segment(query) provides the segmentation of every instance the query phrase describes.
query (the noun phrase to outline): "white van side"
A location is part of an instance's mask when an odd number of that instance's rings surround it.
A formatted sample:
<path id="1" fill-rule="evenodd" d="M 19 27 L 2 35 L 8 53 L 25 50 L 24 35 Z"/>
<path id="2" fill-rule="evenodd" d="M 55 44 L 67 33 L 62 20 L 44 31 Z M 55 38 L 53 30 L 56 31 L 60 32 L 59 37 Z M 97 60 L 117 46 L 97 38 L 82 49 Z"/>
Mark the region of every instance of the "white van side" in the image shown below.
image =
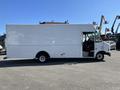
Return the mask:
<path id="1" fill-rule="evenodd" d="M 102 50 L 95 48 L 97 47 L 95 43 L 94 41 L 94 45 L 93 54 L 92 56 L 87 55 L 87 56 L 83 54 L 87 54 L 89 52 L 83 50 L 83 46 L 84 40 L 87 35 L 87 33 L 95 33 L 96 31 L 96 30 L 93 25 L 89 24 L 41 24 L 39 25 L 7 25 L 6 28 L 6 41 L 7 57 L 10 58 L 28 58 L 32 59 L 35 58 L 40 60 L 40 62 L 44 62 L 49 58 L 87 58 L 91 57 L 95 58 L 98 53 L 99 52 L 101 51 L 107 54 L 109 53 L 109 45 L 107 44 L 105 48 L 108 48 L 106 52 L 106 50 L 104 51 L 104 48 L 101 48 Z M 101 47 L 98 47 L 99 48 Z"/>

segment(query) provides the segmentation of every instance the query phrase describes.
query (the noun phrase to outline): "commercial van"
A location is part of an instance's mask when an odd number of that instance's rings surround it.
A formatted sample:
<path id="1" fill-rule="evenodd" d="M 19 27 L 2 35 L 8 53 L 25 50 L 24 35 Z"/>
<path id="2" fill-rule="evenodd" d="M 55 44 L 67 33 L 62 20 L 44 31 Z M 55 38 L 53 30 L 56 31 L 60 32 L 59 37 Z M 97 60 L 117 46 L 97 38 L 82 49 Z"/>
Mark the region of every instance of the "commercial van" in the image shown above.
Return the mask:
<path id="1" fill-rule="evenodd" d="M 7 58 L 19 58 L 32 59 L 36 59 L 40 62 L 45 62 L 51 58 L 94 58 L 97 60 L 102 60 L 104 59 L 104 55 L 109 55 L 110 57 L 110 45 L 107 43 L 101 40 L 99 36 L 100 36 L 97 32 L 95 28 L 92 24 L 42 24 L 38 25 L 7 25 L 6 28 L 6 42 Z"/>

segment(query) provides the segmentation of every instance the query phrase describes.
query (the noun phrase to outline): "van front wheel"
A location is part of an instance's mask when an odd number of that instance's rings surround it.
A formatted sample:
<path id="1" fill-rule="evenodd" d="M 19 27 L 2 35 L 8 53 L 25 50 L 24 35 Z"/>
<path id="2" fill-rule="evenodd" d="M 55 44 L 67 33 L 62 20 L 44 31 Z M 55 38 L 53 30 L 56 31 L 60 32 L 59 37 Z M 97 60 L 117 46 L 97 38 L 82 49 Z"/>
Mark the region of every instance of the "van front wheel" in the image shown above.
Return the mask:
<path id="1" fill-rule="evenodd" d="M 102 61 L 104 58 L 104 54 L 100 53 L 99 52 L 96 56 L 96 59 L 100 61 Z"/>

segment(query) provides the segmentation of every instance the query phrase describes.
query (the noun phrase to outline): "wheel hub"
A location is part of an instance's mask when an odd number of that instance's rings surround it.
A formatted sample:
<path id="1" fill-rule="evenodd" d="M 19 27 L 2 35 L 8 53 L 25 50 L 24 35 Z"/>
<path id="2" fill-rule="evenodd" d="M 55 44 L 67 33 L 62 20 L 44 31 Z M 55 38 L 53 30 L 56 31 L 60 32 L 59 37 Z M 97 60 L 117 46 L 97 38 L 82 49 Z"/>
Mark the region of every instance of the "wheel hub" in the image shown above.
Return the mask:
<path id="1" fill-rule="evenodd" d="M 40 56 L 39 60 L 42 62 L 45 62 L 46 60 L 45 56 Z"/>

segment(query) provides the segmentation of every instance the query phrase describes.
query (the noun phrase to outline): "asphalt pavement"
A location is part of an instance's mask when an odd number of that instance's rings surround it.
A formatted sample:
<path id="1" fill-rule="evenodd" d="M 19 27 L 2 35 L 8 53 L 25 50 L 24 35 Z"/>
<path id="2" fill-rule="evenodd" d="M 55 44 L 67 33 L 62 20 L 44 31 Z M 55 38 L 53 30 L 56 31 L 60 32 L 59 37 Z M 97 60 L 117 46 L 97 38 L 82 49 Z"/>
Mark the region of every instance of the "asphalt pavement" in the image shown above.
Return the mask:
<path id="1" fill-rule="evenodd" d="M 4 60 L 2 59 L 6 56 L 2 55 L 0 57 L 0 90 L 120 90 L 120 51 L 112 51 L 112 56 L 110 57 L 106 56 L 104 60 L 105 61 L 96 61 L 89 59 L 53 59 L 47 63 L 43 64 L 38 63 L 34 60 Z"/>

